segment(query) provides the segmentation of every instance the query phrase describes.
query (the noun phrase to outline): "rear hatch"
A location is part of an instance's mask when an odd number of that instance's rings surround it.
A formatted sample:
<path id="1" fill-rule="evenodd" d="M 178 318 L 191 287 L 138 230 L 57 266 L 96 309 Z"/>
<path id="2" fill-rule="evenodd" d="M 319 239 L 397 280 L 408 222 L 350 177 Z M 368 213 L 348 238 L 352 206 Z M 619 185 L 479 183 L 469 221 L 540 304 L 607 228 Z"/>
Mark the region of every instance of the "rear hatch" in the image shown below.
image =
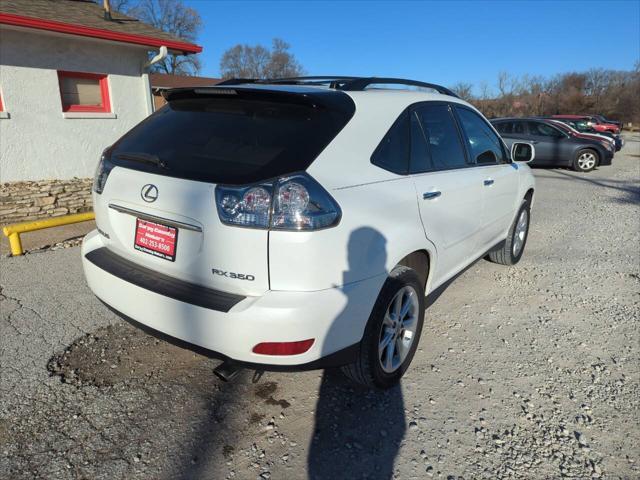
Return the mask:
<path id="1" fill-rule="evenodd" d="M 345 93 L 316 89 L 296 90 L 254 88 L 177 89 L 168 95 L 168 104 L 137 126 L 106 151 L 101 162 L 103 193 L 94 193 L 96 221 L 110 249 L 133 262 L 179 279 L 227 292 L 248 295 L 260 295 L 269 289 L 268 229 L 226 225 L 219 219 L 215 191 L 217 185 L 248 185 L 306 169 L 353 116 L 354 104 Z"/>

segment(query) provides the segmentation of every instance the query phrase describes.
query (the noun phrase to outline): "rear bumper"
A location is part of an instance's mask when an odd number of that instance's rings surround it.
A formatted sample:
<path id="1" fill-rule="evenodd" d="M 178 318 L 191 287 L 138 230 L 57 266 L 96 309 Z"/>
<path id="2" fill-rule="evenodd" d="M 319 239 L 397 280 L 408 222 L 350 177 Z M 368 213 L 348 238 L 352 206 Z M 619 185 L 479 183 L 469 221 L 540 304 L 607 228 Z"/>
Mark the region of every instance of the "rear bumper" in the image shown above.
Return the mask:
<path id="1" fill-rule="evenodd" d="M 173 342 L 211 356 L 228 359 L 257 368 L 279 370 L 324 368 L 349 363 L 354 359 L 373 305 L 385 279 L 383 275 L 344 286 L 313 292 L 296 292 L 270 291 L 259 297 L 234 297 L 227 310 L 212 305 L 204 306 L 195 304 L 186 297 L 179 299 L 157 293 L 167 286 L 156 289 L 146 283 L 143 288 L 140 281 L 132 282 L 130 278 L 91 260 L 91 252 L 104 248 L 101 237 L 95 230 L 85 237 L 82 249 L 82 261 L 87 283 L 95 295 L 124 318 L 163 338 L 171 337 Z M 263 342 L 292 342 L 314 338 L 314 343 L 308 351 L 299 355 L 279 356 L 256 354 L 252 352 L 253 346 Z M 230 294 L 218 292 L 226 297 Z"/>

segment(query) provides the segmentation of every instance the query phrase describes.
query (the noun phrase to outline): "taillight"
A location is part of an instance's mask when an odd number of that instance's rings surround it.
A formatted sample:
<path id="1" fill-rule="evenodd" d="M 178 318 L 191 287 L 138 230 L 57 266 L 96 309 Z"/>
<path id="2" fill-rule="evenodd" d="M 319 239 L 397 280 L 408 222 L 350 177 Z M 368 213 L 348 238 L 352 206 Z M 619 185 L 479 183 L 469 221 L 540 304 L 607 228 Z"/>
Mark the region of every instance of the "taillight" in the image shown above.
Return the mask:
<path id="1" fill-rule="evenodd" d="M 224 187 L 220 186 L 216 187 L 216 200 L 218 212 L 221 221 L 226 224 L 257 228 L 267 228 L 269 224 L 269 219 L 271 206 L 272 190 L 272 186 L 268 184 L 264 185 L 245 187 Z"/>
<path id="2" fill-rule="evenodd" d="M 108 177 L 110 172 L 114 166 L 110 161 L 105 150 L 101 156 L 95 172 L 92 188 L 95 193 L 101 194 L 103 191 Z"/>
<path id="3" fill-rule="evenodd" d="M 216 204 L 220 220 L 225 224 L 255 228 L 282 230 L 305 231 L 316 230 L 334 226 L 339 222 L 341 214 L 339 207 L 335 201 L 313 178 L 303 173 L 279 178 L 271 182 L 239 187 L 220 185 L 216 187 Z"/>

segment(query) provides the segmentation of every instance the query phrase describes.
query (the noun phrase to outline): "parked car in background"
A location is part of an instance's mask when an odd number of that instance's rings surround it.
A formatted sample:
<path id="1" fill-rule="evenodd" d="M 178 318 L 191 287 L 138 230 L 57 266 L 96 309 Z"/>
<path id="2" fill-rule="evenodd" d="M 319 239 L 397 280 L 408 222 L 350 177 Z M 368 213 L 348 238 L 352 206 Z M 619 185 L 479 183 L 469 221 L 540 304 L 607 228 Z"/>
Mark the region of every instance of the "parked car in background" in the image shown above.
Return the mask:
<path id="1" fill-rule="evenodd" d="M 576 129 L 567 123 L 563 121 L 555 119 L 549 119 L 550 123 L 551 122 L 567 133 L 571 135 L 576 136 L 582 138 L 593 139 L 605 142 L 607 146 L 607 148 L 615 150 L 615 140 L 613 136 L 597 133 L 599 132 L 591 133 L 584 133 L 580 132 Z"/>
<path id="2" fill-rule="evenodd" d="M 587 138 L 571 134 L 571 132 L 550 120 L 535 118 L 501 118 L 490 121 L 495 127 L 509 146 L 515 142 L 525 141 L 535 144 L 535 158 L 531 164 L 533 166 L 560 166 L 572 168 L 577 171 L 588 172 L 599 166 L 610 165 L 614 155 L 614 151 L 609 141 L 597 138 Z"/>
<path id="3" fill-rule="evenodd" d="M 552 115 L 551 118 L 562 120 L 564 119 L 569 120 L 586 120 L 592 128 L 599 132 L 609 132 L 613 134 L 620 134 L 620 127 L 614 124 L 604 123 L 599 121 L 593 117 L 586 115 Z"/>
<path id="4" fill-rule="evenodd" d="M 602 115 L 598 114 L 593 114 L 595 115 L 590 115 L 591 118 L 596 120 L 600 123 L 607 124 L 612 124 L 618 126 L 618 127 L 621 132 L 622 128 L 622 122 L 608 119 Z"/>
<path id="5" fill-rule="evenodd" d="M 308 369 L 341 366 L 352 380 L 371 387 L 388 388 L 400 381 L 417 348 L 423 324 L 426 295 L 487 254 L 492 261 L 510 266 L 519 262 L 526 244 L 535 181 L 526 163 L 534 157 L 536 148 L 525 142 L 513 143 L 510 151 L 482 113 L 444 87 L 409 80 L 343 77 L 326 79 L 325 84 L 313 77 L 267 81 L 228 80 L 216 86 L 176 89 L 164 93 L 168 103 L 103 152 L 92 188 L 97 229 L 85 236 L 81 253 L 86 279 L 94 294 L 126 318 L 193 348 L 226 359 L 216 373 L 227 379 L 241 366 L 264 370 Z M 386 84 L 433 89 L 438 92 L 366 88 Z"/>
<path id="6" fill-rule="evenodd" d="M 607 138 L 612 140 L 615 145 L 615 151 L 619 151 L 625 144 L 624 140 L 621 135 L 617 135 L 610 132 L 599 132 L 592 127 L 587 120 L 552 119 L 555 121 L 561 122 L 571 127 L 580 133 L 585 134 L 589 134 L 598 136 L 602 138 Z"/>

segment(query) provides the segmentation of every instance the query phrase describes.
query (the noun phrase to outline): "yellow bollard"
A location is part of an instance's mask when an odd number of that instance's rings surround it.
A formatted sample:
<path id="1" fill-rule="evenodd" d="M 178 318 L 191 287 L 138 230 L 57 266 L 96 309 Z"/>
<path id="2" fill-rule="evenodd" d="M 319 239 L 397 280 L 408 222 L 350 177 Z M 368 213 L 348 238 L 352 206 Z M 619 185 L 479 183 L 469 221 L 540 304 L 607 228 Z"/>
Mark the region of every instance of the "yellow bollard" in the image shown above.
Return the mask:
<path id="1" fill-rule="evenodd" d="M 19 232 L 15 232 L 7 236 L 9 240 L 11 253 L 14 256 L 18 256 L 23 254 L 23 251 Z"/>
<path id="2" fill-rule="evenodd" d="M 3 234 L 9 238 L 11 252 L 13 256 L 18 256 L 23 254 L 20 235 L 22 233 L 59 226 L 87 221 L 95 219 L 95 215 L 92 211 L 86 213 L 82 213 L 63 216 L 47 219 L 8 225 L 3 228 Z"/>

